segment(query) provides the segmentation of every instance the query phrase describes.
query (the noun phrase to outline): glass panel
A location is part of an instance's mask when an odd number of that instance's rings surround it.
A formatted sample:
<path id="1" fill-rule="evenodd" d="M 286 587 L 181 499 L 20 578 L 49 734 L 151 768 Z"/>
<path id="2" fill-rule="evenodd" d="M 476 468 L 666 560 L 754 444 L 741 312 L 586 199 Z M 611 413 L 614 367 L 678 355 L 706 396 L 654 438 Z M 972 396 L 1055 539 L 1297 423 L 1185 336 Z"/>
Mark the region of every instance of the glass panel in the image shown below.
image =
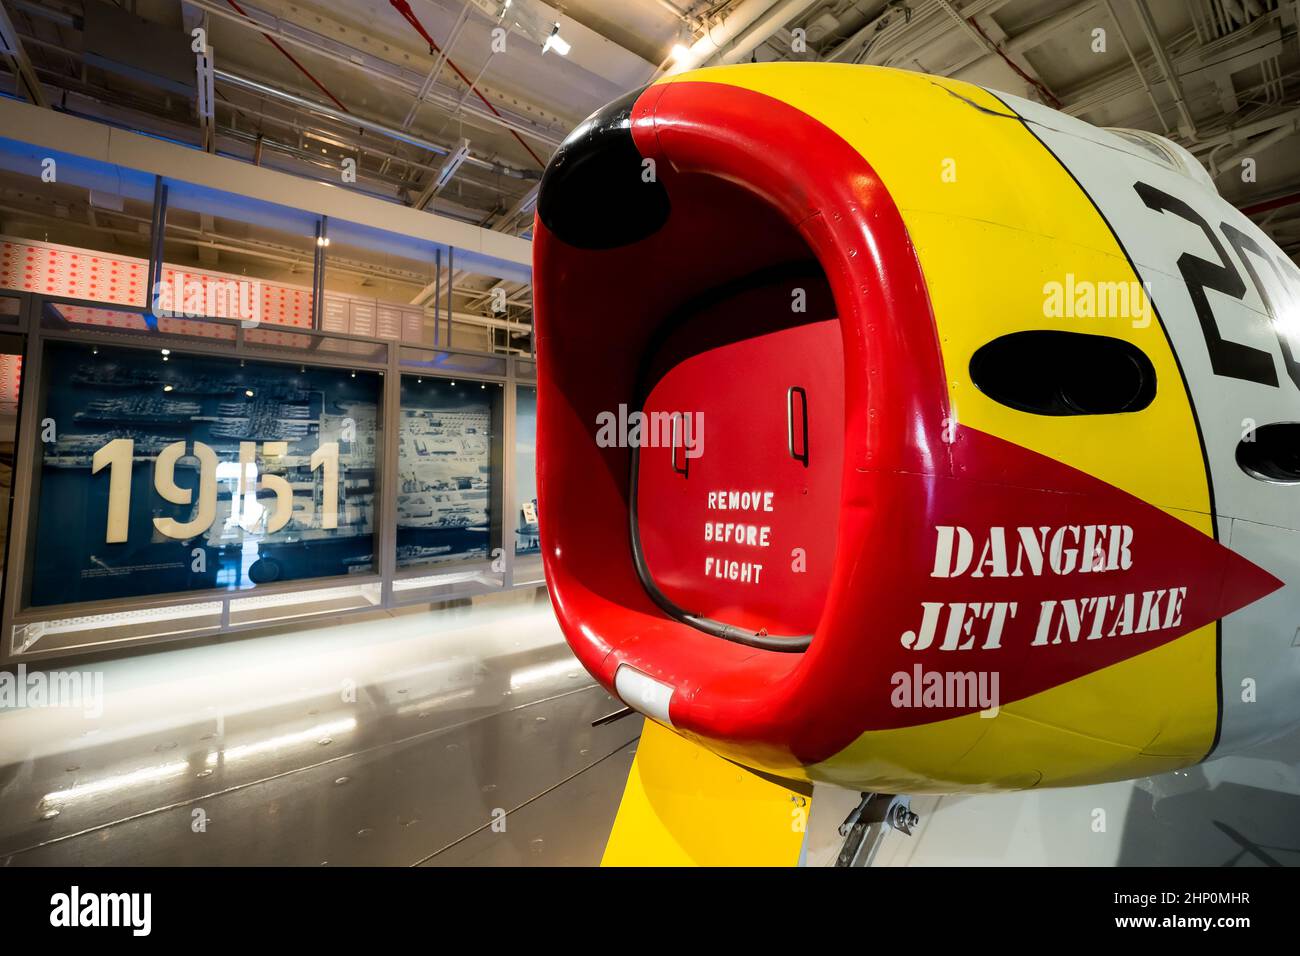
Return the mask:
<path id="1" fill-rule="evenodd" d="M 4 226 L 0 231 L 0 288 L 121 305 L 145 306 L 154 179 L 151 175 L 0 138 L 0 187 L 6 207 Z"/>
<path id="2" fill-rule="evenodd" d="M 11 636 L 11 655 L 34 650 L 47 653 L 53 650 L 72 651 L 83 648 L 102 647 L 125 642 L 138 642 L 167 637 L 211 633 L 220 630 L 221 616 L 221 601 L 203 601 L 178 605 L 32 621 L 14 624 Z"/>
<path id="3" fill-rule="evenodd" d="M 393 582 L 394 602 L 400 605 L 431 602 L 439 602 L 495 592 L 499 594 L 503 583 L 502 574 L 492 572 L 489 565 L 483 563 L 480 567 L 467 570 L 455 570 L 398 578 Z"/>
<path id="4" fill-rule="evenodd" d="M 378 411 L 382 378 L 377 372 L 287 365 L 74 343 L 47 342 L 42 380 L 42 417 L 53 422 L 55 440 L 38 446 L 36 512 L 29 604 L 39 606 L 214 588 L 239 591 L 265 583 L 372 571 L 374 489 Z"/>
<path id="5" fill-rule="evenodd" d="M 13 504 L 13 483 L 15 452 L 17 441 L 18 408 L 22 381 L 22 342 L 20 336 L 4 335 L 0 337 L 0 594 L 2 594 L 5 577 L 8 537 Z"/>
<path id="6" fill-rule="evenodd" d="M 538 528 L 538 509 L 536 467 L 537 394 L 535 386 L 518 386 L 516 391 L 515 444 L 515 559 L 513 580 L 516 585 L 539 581 L 543 579 Z"/>
<path id="7" fill-rule="evenodd" d="M 312 291 L 318 217 L 311 213 L 187 183 L 168 180 L 167 213 L 164 235 L 164 266 L 157 311 L 176 320 L 201 317 L 239 319 L 247 324 L 312 328 Z"/>
<path id="8" fill-rule="evenodd" d="M 20 319 L 22 302 L 19 298 L 15 297 L 0 295 L 0 324 L 7 325 L 17 325 Z"/>
<path id="9" fill-rule="evenodd" d="M 324 330 L 400 341 L 416 345 L 433 345 L 432 319 L 426 321 L 425 303 L 433 305 L 434 257 L 439 245 L 428 241 L 342 221 L 329 220 L 324 283 L 325 295 L 322 324 Z"/>
<path id="10" fill-rule="evenodd" d="M 397 501 L 397 566 L 401 568 L 454 562 L 477 561 L 489 563 L 494 571 L 500 571 L 501 424 L 503 389 L 498 383 L 459 382 L 406 375 L 401 382 L 399 477 Z"/>
<path id="11" fill-rule="evenodd" d="M 261 624 L 315 615 L 377 606 L 381 599 L 381 584 L 376 581 L 370 583 L 283 593 L 244 598 L 235 598 L 230 601 L 230 625 Z"/>
<path id="12" fill-rule="evenodd" d="M 231 323 L 196 319 L 179 319 L 160 317 L 156 319 L 156 332 L 150 329 L 145 313 L 127 311 L 123 309 L 69 304 L 60 302 L 46 302 L 42 304 L 41 319 L 42 327 L 48 329 L 84 328 L 103 333 L 139 337 L 149 337 L 152 342 L 174 340 L 177 345 L 183 345 L 185 340 L 213 340 L 234 343 L 238 327 Z"/>

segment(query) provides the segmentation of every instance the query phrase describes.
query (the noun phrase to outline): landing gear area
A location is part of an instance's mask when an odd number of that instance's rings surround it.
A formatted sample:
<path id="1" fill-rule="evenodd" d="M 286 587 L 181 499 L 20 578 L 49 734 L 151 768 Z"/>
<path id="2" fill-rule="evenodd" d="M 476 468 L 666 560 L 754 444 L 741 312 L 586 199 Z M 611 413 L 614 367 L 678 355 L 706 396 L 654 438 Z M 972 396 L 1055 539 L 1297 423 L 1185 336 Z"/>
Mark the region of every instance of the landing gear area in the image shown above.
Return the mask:
<path id="1" fill-rule="evenodd" d="M 835 862 L 835 867 L 867 867 L 871 865 L 887 833 L 891 830 L 910 836 L 921 818 L 910 809 L 910 799 L 905 796 L 870 793 L 864 793 L 860 802 L 839 827 L 838 831 L 845 840 Z"/>

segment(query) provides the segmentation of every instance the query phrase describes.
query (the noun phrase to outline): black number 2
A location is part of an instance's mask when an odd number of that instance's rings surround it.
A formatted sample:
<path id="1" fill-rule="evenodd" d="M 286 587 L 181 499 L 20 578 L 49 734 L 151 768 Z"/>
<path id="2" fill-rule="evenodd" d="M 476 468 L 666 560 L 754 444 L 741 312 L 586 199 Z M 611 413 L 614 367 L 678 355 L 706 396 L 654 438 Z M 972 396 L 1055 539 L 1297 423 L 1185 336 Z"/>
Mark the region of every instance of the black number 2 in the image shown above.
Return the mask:
<path id="1" fill-rule="evenodd" d="M 1136 182 L 1134 188 L 1145 204 L 1154 211 L 1170 213 L 1199 227 L 1211 244 L 1220 260 L 1217 264 L 1186 251 L 1178 258 L 1177 265 L 1185 282 L 1205 339 L 1212 370 L 1217 375 L 1231 377 L 1274 387 L 1278 386 L 1277 372 L 1272 353 L 1224 339 L 1220 332 L 1206 293 L 1210 289 L 1240 300 L 1244 297 L 1246 287 L 1237 269 L 1233 266 L 1217 236 L 1206 221 L 1185 202 L 1147 183 Z"/>

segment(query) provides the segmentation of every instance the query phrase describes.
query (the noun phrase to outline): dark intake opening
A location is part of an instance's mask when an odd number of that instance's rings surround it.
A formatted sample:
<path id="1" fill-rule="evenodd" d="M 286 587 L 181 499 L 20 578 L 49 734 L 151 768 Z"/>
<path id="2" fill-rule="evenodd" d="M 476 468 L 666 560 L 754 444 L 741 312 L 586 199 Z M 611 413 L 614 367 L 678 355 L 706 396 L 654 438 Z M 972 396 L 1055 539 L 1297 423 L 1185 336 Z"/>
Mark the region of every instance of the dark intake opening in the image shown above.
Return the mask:
<path id="1" fill-rule="evenodd" d="M 1150 360 L 1132 344 L 1112 337 L 1060 331 L 1038 330 L 1006 334 L 980 347 L 971 358 L 970 371 L 973 382 L 982 392 L 1001 404 L 1029 413 L 1058 416 L 1110 414 L 1138 411 L 1147 407 L 1155 397 L 1156 375 Z"/>

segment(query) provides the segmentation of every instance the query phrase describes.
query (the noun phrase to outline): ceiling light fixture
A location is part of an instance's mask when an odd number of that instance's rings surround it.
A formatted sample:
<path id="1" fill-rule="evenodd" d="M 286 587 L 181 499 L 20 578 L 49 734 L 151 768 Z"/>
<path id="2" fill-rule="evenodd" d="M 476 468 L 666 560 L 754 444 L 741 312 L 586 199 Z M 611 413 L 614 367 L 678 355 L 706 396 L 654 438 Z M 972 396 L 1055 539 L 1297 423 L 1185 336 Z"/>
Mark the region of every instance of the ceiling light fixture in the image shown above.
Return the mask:
<path id="1" fill-rule="evenodd" d="M 548 50 L 554 49 L 561 56 L 566 56 L 570 51 L 571 47 L 569 43 L 559 36 L 560 24 L 557 22 L 541 48 L 544 55 Z"/>

